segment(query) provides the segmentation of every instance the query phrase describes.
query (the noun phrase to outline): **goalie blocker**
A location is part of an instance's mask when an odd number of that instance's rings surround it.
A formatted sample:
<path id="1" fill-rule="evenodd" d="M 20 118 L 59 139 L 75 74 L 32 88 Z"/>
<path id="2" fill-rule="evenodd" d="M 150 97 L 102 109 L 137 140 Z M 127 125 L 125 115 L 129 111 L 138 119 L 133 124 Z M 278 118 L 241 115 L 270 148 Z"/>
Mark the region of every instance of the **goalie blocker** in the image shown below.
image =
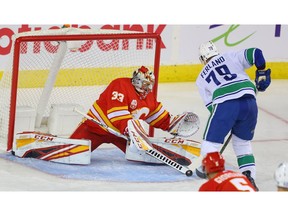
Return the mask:
<path id="1" fill-rule="evenodd" d="M 15 137 L 16 142 L 13 147 L 12 154 L 21 158 L 33 158 L 60 163 L 71 164 L 76 164 L 85 165 L 90 164 L 91 160 L 91 141 L 82 139 L 74 139 L 62 138 L 54 136 L 50 134 L 46 134 L 38 132 L 24 132 L 20 133 L 17 133 Z"/>

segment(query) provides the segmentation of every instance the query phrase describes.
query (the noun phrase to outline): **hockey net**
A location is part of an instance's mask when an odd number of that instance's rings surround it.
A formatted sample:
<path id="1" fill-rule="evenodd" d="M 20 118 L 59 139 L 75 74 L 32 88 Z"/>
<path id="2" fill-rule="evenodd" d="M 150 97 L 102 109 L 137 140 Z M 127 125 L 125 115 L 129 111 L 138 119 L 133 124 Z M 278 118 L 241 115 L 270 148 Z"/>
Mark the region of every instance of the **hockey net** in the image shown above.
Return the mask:
<path id="1" fill-rule="evenodd" d="M 82 117 L 73 112 L 74 107 L 86 112 L 99 95 L 112 80 L 119 77 L 131 77 L 134 70 L 143 64 L 154 70 L 156 81 L 153 92 L 157 97 L 158 77 L 161 39 L 159 35 L 152 33 L 142 33 L 107 30 L 92 30 L 72 28 L 62 28 L 62 29 L 27 32 L 14 35 L 12 41 L 11 57 L 3 73 L 0 83 L 0 150 L 11 151 L 16 133 L 26 131 L 37 131 L 65 137 L 70 135 L 80 122 Z"/>

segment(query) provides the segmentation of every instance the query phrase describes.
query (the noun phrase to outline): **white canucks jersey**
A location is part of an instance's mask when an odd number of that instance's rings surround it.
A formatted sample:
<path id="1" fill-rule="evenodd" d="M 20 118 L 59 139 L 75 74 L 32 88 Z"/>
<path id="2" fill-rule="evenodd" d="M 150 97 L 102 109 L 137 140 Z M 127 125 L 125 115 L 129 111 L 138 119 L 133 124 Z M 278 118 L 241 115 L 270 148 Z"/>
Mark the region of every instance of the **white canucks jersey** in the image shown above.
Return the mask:
<path id="1" fill-rule="evenodd" d="M 211 111 L 212 105 L 221 103 L 225 101 L 238 98 L 246 94 L 250 94 L 255 96 L 256 89 L 254 83 L 252 83 L 250 79 L 245 70 L 250 67 L 254 64 L 254 56 L 247 53 L 247 49 L 235 52 L 229 52 L 215 56 L 205 65 L 198 77 L 196 81 L 197 86 L 200 94 L 204 102 L 206 107 Z"/>

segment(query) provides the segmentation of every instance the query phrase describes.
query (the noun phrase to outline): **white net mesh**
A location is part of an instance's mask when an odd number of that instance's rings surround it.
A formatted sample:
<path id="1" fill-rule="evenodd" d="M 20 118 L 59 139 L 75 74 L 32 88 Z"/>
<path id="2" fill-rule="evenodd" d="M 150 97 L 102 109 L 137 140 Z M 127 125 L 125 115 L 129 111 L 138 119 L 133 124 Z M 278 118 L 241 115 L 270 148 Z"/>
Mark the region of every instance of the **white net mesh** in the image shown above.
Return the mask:
<path id="1" fill-rule="evenodd" d="M 7 149 L 8 133 L 13 128 L 15 134 L 24 130 L 32 130 L 50 133 L 49 128 L 49 120 L 51 112 L 51 107 L 55 104 L 76 104 L 81 106 L 85 112 L 97 98 L 111 80 L 120 77 L 132 77 L 132 72 L 142 65 L 148 66 L 153 70 L 155 62 L 156 38 L 135 38 L 135 32 L 129 32 L 133 38 L 122 38 L 123 33 L 127 34 L 127 32 L 109 31 L 99 31 L 64 28 L 64 29 L 29 32 L 16 35 L 14 39 L 19 38 L 28 38 L 32 36 L 38 35 L 41 39 L 34 38 L 32 42 L 20 41 L 20 51 L 14 55 L 19 57 L 19 64 L 17 84 L 14 88 L 16 95 L 11 97 L 11 90 L 13 70 L 16 66 L 13 57 L 14 44 L 12 47 L 11 54 L 11 60 L 7 65 L 0 82 L 0 93 L 1 97 L 0 106 L 0 149 Z M 59 40 L 47 41 L 43 35 L 51 36 L 64 35 L 70 35 L 66 41 Z M 9 120 L 13 103 L 16 108 L 16 119 Z M 119 35 L 119 38 L 107 39 L 103 39 L 98 35 Z M 88 35 L 93 35 L 93 39 L 84 38 Z"/>

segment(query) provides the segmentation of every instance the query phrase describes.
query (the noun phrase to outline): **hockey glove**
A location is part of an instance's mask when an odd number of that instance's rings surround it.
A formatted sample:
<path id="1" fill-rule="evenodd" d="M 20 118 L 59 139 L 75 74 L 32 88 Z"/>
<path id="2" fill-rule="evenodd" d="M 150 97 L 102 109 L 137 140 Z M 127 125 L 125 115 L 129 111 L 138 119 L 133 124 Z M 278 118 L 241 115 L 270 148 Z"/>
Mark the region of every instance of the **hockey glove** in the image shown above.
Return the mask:
<path id="1" fill-rule="evenodd" d="M 257 90 L 262 92 L 266 90 L 267 89 L 271 82 L 271 69 L 266 69 L 268 70 L 256 70 L 256 76 L 255 81 Z"/>
<path id="2" fill-rule="evenodd" d="M 182 114 L 178 115 L 173 118 L 168 129 L 169 133 L 175 136 L 189 137 L 196 133 L 199 129 L 200 121 L 198 115 L 192 112 L 185 112 Z"/>

